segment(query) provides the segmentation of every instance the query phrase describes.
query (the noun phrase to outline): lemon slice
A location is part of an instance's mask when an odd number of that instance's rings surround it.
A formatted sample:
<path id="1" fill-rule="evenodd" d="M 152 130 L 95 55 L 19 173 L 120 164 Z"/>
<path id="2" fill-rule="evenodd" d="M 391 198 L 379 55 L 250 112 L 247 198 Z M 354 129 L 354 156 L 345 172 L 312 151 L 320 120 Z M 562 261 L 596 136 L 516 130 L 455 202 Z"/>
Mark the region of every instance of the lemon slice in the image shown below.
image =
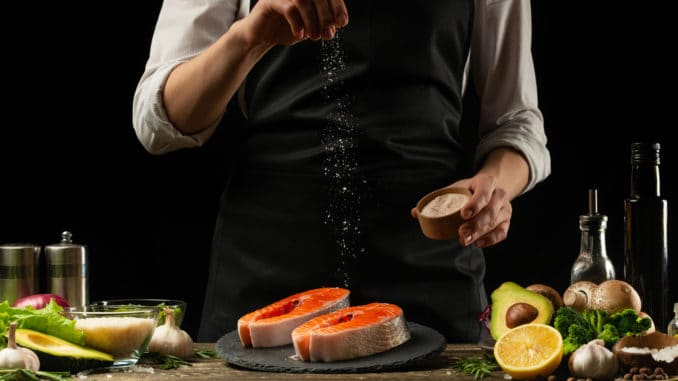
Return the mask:
<path id="1" fill-rule="evenodd" d="M 494 355 L 497 362 L 504 372 L 515 379 L 528 380 L 539 376 L 546 377 L 552 374 L 559 367 L 563 354 L 562 335 L 553 327 L 548 325 L 532 323 L 519 326 L 508 331 L 499 338 L 494 346 Z"/>

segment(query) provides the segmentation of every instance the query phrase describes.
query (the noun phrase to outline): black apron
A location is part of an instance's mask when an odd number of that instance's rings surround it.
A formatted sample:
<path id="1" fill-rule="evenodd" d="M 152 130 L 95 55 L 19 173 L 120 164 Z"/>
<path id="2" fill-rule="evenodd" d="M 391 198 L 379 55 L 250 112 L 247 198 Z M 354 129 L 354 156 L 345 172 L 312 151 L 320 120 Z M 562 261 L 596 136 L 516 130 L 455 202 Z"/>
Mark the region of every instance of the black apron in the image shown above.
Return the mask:
<path id="1" fill-rule="evenodd" d="M 460 127 L 462 74 L 470 43 L 473 15 L 473 0 L 429 0 L 415 4 L 385 0 L 347 0 L 350 22 L 333 42 L 304 41 L 291 47 L 274 47 L 254 68 L 245 82 L 246 125 L 235 168 L 223 194 L 215 230 L 208 284 L 198 341 L 212 342 L 235 328 L 239 316 L 294 293 L 322 286 L 349 287 L 353 306 L 376 301 L 395 303 L 402 307 L 408 320 L 427 325 L 443 333 L 449 341 L 476 341 L 482 329 L 477 317 L 487 303 L 483 282 L 485 264 L 482 251 L 474 247 L 462 248 L 457 241 L 433 241 L 424 237 L 416 220 L 410 217 L 410 210 L 423 195 L 471 174 L 465 166 L 470 149 L 462 147 Z"/>

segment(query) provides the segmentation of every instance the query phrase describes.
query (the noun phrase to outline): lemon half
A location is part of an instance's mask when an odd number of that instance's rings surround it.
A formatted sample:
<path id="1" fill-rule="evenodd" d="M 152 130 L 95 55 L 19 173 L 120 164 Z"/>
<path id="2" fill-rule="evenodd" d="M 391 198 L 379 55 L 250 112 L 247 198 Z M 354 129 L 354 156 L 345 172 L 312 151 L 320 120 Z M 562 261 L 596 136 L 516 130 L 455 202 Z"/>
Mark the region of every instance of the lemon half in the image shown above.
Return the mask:
<path id="1" fill-rule="evenodd" d="M 553 327 L 548 325 L 532 323 L 519 326 L 508 331 L 499 338 L 494 346 L 494 355 L 497 362 L 503 371 L 515 379 L 528 380 L 539 376 L 546 377 L 554 373 L 559 366 L 563 356 L 563 340 L 561 334 Z"/>

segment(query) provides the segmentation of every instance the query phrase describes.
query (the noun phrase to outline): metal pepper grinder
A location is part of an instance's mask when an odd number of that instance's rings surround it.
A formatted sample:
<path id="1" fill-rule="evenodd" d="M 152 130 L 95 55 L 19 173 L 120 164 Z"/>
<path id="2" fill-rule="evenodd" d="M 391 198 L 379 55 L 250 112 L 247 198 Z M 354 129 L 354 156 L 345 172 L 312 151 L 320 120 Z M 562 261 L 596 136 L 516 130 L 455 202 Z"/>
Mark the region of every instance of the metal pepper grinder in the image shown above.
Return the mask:
<path id="1" fill-rule="evenodd" d="M 71 306 L 82 306 L 89 303 L 89 286 L 88 277 L 89 269 L 87 248 L 83 245 L 74 244 L 72 241 L 72 234 L 68 231 L 63 231 L 61 242 L 51 245 L 45 246 L 44 251 L 46 263 L 46 278 L 47 292 L 61 296 L 65 298 Z"/>
<path id="2" fill-rule="evenodd" d="M 39 290 L 39 267 L 41 247 L 33 244 L 10 243 L 0 245 L 0 303 L 6 301 L 10 304 L 14 303 L 17 299 L 37 293 Z"/>

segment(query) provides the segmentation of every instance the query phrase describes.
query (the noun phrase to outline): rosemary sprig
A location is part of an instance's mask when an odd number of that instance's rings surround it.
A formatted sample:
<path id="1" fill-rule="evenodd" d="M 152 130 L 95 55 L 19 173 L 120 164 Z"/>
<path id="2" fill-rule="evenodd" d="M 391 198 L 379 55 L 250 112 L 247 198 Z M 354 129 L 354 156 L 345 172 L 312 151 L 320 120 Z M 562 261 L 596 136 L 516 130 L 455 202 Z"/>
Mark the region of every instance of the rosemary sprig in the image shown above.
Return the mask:
<path id="1" fill-rule="evenodd" d="M 499 367 L 496 361 L 492 355 L 486 353 L 482 356 L 454 359 L 451 365 L 452 367 L 458 375 L 472 375 L 477 380 L 481 379 L 489 375 L 494 371 L 499 370 Z"/>
<path id="2" fill-rule="evenodd" d="M 162 365 L 161 369 L 175 369 L 180 367 L 181 365 L 192 366 L 192 362 L 172 355 L 164 355 L 154 352 L 145 352 L 139 360 L 140 364 Z M 216 351 L 201 349 L 195 349 L 193 352 L 193 357 L 199 359 L 207 359 L 216 358 L 217 356 Z"/>
<path id="3" fill-rule="evenodd" d="M 140 364 L 150 364 L 161 365 L 161 369 L 178 369 L 181 365 L 192 366 L 191 362 L 172 355 L 162 355 L 158 353 L 153 352 L 149 353 L 148 352 L 143 354 L 139 361 Z"/>
<path id="4" fill-rule="evenodd" d="M 161 368 L 164 369 L 174 369 L 178 368 L 182 365 L 192 366 L 192 363 L 175 356 L 171 355 L 164 355 L 164 363 Z"/>
<path id="5" fill-rule="evenodd" d="M 218 357 L 216 352 L 212 350 L 200 349 L 195 349 L 193 352 L 193 357 L 201 359 L 210 359 Z"/>
<path id="6" fill-rule="evenodd" d="M 0 380 L 5 381 L 38 381 L 42 380 L 59 381 L 71 381 L 70 372 L 57 372 L 37 371 L 33 371 L 26 369 L 0 369 Z"/>

